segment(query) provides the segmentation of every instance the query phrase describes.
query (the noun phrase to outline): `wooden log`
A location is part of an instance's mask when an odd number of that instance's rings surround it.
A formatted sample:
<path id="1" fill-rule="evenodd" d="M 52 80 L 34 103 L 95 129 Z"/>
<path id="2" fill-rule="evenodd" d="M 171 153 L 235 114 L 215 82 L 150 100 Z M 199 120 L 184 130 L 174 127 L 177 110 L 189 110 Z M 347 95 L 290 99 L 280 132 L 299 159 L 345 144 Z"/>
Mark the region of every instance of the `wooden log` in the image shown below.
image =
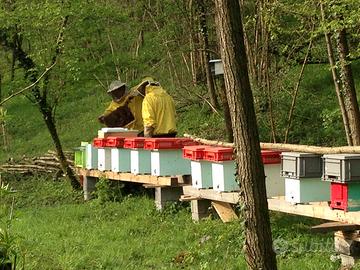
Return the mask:
<path id="1" fill-rule="evenodd" d="M 330 147 L 322 147 L 318 146 L 300 145 L 291 144 L 271 143 L 260 143 L 260 147 L 263 149 L 270 149 L 282 151 L 297 152 L 302 152 L 318 154 L 336 154 L 349 153 L 351 154 L 360 153 L 360 146 L 352 146 Z M 184 136 L 192 139 L 203 144 L 215 146 L 230 147 L 234 147 L 234 143 L 229 143 L 218 141 L 213 141 L 200 138 L 188 134 L 184 134 Z"/>

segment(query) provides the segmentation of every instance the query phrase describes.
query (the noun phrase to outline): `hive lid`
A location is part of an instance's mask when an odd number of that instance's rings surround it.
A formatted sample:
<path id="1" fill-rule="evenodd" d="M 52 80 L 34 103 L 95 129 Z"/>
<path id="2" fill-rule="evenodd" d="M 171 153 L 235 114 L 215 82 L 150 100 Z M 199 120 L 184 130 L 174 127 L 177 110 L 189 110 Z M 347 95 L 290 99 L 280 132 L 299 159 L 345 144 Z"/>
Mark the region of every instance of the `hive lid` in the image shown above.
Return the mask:
<path id="1" fill-rule="evenodd" d="M 203 145 L 195 145 L 191 146 L 184 146 L 183 149 L 183 158 L 194 160 L 200 160 L 204 158 L 204 153 L 207 146 Z"/>
<path id="2" fill-rule="evenodd" d="M 93 142 L 93 146 L 96 147 L 105 147 L 106 143 L 106 139 L 104 138 L 94 138 Z"/>
<path id="3" fill-rule="evenodd" d="M 214 161 L 224 161 L 233 160 L 233 148 L 223 147 L 209 147 L 205 149 L 204 154 L 204 158 L 205 160 Z"/>
<path id="4" fill-rule="evenodd" d="M 281 162 L 281 153 L 280 151 L 268 150 L 261 150 L 261 155 L 263 163 L 264 164 L 280 164 Z"/>
<path id="5" fill-rule="evenodd" d="M 302 152 L 283 152 L 282 151 L 281 156 L 298 157 L 319 157 L 322 155 L 317 154 Z"/>
<path id="6" fill-rule="evenodd" d="M 105 140 L 105 146 L 108 147 L 115 147 L 119 148 L 123 147 L 124 143 L 124 139 L 126 138 L 123 137 L 107 137 Z"/>
<path id="7" fill-rule="evenodd" d="M 197 143 L 191 139 L 187 138 L 147 138 L 145 139 L 144 148 L 147 149 L 151 150 L 160 149 L 181 149 L 185 146 L 192 145 L 196 145 Z"/>
<path id="8" fill-rule="evenodd" d="M 114 128 L 102 128 L 101 131 L 105 133 L 120 132 L 133 132 L 133 130 L 128 130 L 127 128 L 123 128 L 118 127 Z"/>
<path id="9" fill-rule="evenodd" d="M 327 154 L 322 156 L 324 157 L 322 158 L 328 159 L 326 158 L 331 159 L 338 159 L 345 160 L 356 159 L 360 159 L 360 154 Z"/>
<path id="10" fill-rule="evenodd" d="M 125 138 L 124 141 L 124 148 L 129 148 L 133 149 L 144 148 L 144 144 L 145 138 L 143 137 L 132 137 L 128 138 Z"/>

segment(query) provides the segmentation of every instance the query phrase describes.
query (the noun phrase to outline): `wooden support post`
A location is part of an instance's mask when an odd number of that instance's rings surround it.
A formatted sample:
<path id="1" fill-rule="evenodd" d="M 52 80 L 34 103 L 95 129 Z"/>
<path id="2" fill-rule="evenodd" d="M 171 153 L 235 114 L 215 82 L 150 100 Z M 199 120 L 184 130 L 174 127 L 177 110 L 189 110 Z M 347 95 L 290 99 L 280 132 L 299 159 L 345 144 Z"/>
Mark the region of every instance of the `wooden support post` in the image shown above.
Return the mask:
<path id="1" fill-rule="evenodd" d="M 159 210 L 163 210 L 163 209 L 167 203 L 177 202 L 180 198 L 183 193 L 183 191 L 182 187 L 155 187 L 155 205 L 158 211 Z"/>
<path id="2" fill-rule="evenodd" d="M 224 223 L 234 221 L 232 220 L 238 219 L 238 217 L 232 207 L 231 204 L 224 202 L 214 201 L 213 200 L 212 205 L 216 211 L 220 218 Z"/>
<path id="3" fill-rule="evenodd" d="M 339 231 L 335 233 L 334 241 L 335 249 L 336 253 L 340 254 L 341 262 L 342 269 L 351 269 L 353 268 L 360 257 L 360 236 L 359 231 L 349 231 L 345 232 L 343 231 Z"/>
<path id="4" fill-rule="evenodd" d="M 84 200 L 86 201 L 91 199 L 92 197 L 92 192 L 95 191 L 96 180 L 97 178 L 89 176 L 83 176 L 83 184 Z"/>
<path id="5" fill-rule="evenodd" d="M 209 209 L 211 205 L 211 201 L 210 200 L 206 200 L 202 199 L 204 200 L 191 200 L 191 204 L 192 220 L 194 221 L 198 221 L 209 216 Z"/>

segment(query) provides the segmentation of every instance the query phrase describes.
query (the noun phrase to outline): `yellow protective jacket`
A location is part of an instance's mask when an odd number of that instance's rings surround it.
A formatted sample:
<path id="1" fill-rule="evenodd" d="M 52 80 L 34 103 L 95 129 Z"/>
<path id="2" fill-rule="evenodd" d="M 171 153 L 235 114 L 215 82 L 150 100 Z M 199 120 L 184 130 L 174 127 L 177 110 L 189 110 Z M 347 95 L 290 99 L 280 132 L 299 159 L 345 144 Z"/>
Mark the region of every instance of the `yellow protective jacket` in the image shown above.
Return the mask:
<path id="1" fill-rule="evenodd" d="M 128 105 L 129 108 L 135 119 L 124 127 L 133 130 L 143 131 L 142 107 L 143 97 L 139 96 L 138 96 L 132 98 Z M 106 109 L 103 114 L 104 116 L 107 115 L 121 106 L 124 106 L 127 101 L 127 97 L 122 97 L 118 102 L 114 101 L 112 101 L 108 107 Z"/>
<path id="2" fill-rule="evenodd" d="M 143 101 L 142 112 L 142 116 L 145 127 L 154 127 L 154 135 L 167 134 L 176 132 L 175 107 L 173 98 L 159 85 L 147 85 L 145 91 L 146 95 Z"/>

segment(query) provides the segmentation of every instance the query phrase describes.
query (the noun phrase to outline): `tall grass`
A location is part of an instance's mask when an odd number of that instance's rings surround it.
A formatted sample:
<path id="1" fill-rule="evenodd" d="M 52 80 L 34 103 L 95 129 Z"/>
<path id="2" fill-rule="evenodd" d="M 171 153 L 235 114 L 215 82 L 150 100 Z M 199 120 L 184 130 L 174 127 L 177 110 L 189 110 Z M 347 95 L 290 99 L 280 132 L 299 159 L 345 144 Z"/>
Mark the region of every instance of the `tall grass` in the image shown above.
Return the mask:
<path id="1" fill-rule="evenodd" d="M 84 203 L 81 198 L 81 193 L 74 192 L 67 182 L 55 182 L 41 178 L 15 179 L 4 177 L 16 190 L 15 217 L 12 224 L 12 232 L 16 235 L 21 257 L 19 264 L 24 264 L 26 269 L 246 269 L 242 247 L 244 242 L 242 222 L 236 221 L 225 225 L 213 215 L 208 219 L 194 223 L 188 206 L 175 207 L 171 205 L 163 212 L 156 211 L 152 197 L 144 195 L 128 195 L 120 202 L 109 202 L 101 205 L 95 201 Z M 291 216 L 271 212 L 271 218 L 275 248 L 278 253 L 279 269 L 327 269 L 338 269 L 339 261 L 333 262 L 329 258 L 333 254 L 332 235 L 315 235 L 310 233 L 309 228 L 313 225 L 322 222 L 313 219 Z"/>

